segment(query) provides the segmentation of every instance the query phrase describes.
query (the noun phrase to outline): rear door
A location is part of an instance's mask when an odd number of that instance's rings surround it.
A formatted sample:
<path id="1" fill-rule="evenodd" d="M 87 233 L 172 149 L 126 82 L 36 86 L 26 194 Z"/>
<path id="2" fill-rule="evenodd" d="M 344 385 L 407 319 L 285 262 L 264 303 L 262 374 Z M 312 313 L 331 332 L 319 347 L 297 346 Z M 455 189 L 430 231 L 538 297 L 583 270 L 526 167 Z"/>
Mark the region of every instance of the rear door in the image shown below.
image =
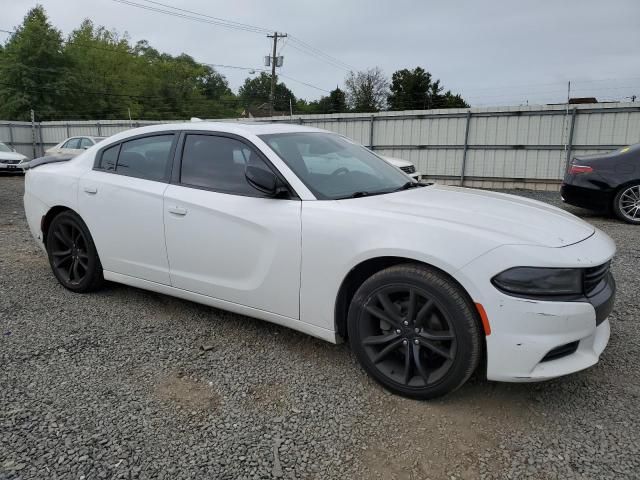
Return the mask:
<path id="1" fill-rule="evenodd" d="M 171 171 L 176 136 L 172 133 L 157 133 L 136 138 L 111 146 L 98 152 L 96 166 L 81 178 L 78 193 L 80 214 L 87 224 L 94 239 L 104 270 L 167 285 L 170 283 L 163 222 L 163 194 L 167 187 Z"/>
<path id="2" fill-rule="evenodd" d="M 257 149 L 238 137 L 204 133 L 185 133 L 178 148 L 180 153 L 172 183 L 164 193 L 164 215 L 167 251 L 169 260 L 172 285 L 178 288 L 295 319 L 299 319 L 299 302 L 301 243 L 301 201 L 297 199 L 269 198 L 265 196 L 247 183 L 243 170 L 248 163 L 261 168 L 274 170 Z"/>

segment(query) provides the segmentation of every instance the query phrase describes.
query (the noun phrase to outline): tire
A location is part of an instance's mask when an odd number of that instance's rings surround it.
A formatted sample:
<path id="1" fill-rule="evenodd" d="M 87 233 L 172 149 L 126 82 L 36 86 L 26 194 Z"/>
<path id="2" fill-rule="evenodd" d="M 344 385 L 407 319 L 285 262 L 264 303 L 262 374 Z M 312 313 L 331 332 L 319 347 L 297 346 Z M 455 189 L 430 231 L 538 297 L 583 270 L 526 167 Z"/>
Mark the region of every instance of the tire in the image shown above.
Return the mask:
<path id="1" fill-rule="evenodd" d="M 80 217 L 71 211 L 64 211 L 55 216 L 49 226 L 46 241 L 46 248 L 51 268 L 58 281 L 67 289 L 77 293 L 86 293 L 100 288 L 104 282 L 102 267 L 93 240 L 87 227 Z"/>
<path id="2" fill-rule="evenodd" d="M 388 390 L 414 399 L 431 399 L 450 393 L 462 386 L 477 368 L 482 356 L 483 343 L 478 315 L 470 298 L 456 283 L 439 270 L 418 264 L 401 264 L 378 272 L 365 281 L 356 292 L 350 305 L 348 316 L 348 332 L 350 345 L 364 370 Z"/>
<path id="3" fill-rule="evenodd" d="M 613 211 L 618 218 L 628 223 L 637 225 L 640 224 L 640 181 L 625 186 L 619 190 L 614 198 L 613 205 Z"/>

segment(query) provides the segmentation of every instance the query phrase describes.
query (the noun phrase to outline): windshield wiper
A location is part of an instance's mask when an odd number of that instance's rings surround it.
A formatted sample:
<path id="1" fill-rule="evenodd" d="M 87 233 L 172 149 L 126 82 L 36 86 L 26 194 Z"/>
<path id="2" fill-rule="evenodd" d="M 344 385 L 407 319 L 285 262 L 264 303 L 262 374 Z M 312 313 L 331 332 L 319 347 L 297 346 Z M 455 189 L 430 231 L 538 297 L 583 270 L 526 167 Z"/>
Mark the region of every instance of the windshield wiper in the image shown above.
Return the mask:
<path id="1" fill-rule="evenodd" d="M 416 188 L 422 186 L 424 186 L 423 185 L 417 182 L 408 181 L 400 187 L 391 192 L 395 192 L 405 190 L 412 188 Z"/>
<path id="2" fill-rule="evenodd" d="M 347 198 L 355 198 L 364 197 L 370 195 L 369 192 L 365 191 L 359 191 L 355 192 Z"/>

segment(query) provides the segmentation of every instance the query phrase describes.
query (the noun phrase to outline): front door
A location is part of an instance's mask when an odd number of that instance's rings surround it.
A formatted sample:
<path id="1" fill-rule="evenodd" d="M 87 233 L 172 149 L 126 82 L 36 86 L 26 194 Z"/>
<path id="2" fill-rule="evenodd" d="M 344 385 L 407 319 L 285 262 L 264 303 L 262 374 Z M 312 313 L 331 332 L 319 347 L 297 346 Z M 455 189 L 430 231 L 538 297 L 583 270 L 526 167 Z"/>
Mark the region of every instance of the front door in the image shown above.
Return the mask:
<path id="1" fill-rule="evenodd" d="M 246 182 L 244 170 L 247 163 L 269 169 L 264 158 L 251 146 L 238 139 L 220 135 L 190 134 L 184 135 L 178 182 L 167 187 L 164 196 L 164 211 L 165 233 L 172 285 L 185 290 L 296 319 L 299 319 L 299 300 L 301 245 L 301 201 L 266 197 Z"/>

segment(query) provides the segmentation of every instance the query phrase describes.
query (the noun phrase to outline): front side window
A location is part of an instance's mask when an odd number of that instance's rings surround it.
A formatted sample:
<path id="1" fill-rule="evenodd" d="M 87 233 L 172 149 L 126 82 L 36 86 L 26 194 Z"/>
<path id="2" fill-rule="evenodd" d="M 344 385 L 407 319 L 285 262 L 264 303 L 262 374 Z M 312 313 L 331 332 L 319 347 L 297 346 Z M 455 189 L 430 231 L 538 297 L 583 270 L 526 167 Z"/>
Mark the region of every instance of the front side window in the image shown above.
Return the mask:
<path id="1" fill-rule="evenodd" d="M 80 139 L 78 138 L 73 138 L 68 140 L 65 144 L 63 144 L 62 148 L 73 149 L 79 149 L 80 147 Z"/>
<path id="2" fill-rule="evenodd" d="M 140 138 L 122 143 L 116 165 L 116 173 L 139 178 L 157 181 L 161 181 L 167 178 L 171 159 L 171 150 L 174 138 L 172 134 Z M 102 161 L 104 164 L 104 155 L 110 150 L 105 150 Z"/>
<path id="3" fill-rule="evenodd" d="M 80 142 L 80 148 L 88 148 L 94 145 L 93 144 L 93 143 L 89 138 L 83 137 Z"/>
<path id="4" fill-rule="evenodd" d="M 235 139 L 221 136 L 191 134 L 186 136 L 182 157 L 180 182 L 185 185 L 205 188 L 226 193 L 243 195 L 260 196 L 260 192 L 248 183 L 245 176 L 245 169 L 248 164 L 269 170 L 269 168 L 257 154 L 245 144 Z"/>
<path id="5" fill-rule="evenodd" d="M 409 181 L 406 175 L 362 146 L 336 134 L 308 132 L 287 133 L 262 135 L 259 137 L 268 144 L 311 191 L 319 199 L 338 199 L 387 193 L 400 189 Z"/>
<path id="6" fill-rule="evenodd" d="M 12 150 L 5 144 L 1 142 L 0 143 L 0 152 L 11 152 Z"/>

